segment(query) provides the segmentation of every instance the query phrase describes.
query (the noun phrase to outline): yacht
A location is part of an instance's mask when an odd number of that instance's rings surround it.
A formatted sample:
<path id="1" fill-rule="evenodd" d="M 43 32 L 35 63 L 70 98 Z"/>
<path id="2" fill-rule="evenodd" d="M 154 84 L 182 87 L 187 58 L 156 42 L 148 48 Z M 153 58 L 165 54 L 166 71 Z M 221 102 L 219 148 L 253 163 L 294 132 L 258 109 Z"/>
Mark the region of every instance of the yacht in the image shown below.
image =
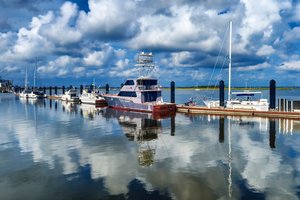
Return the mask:
<path id="1" fill-rule="evenodd" d="M 240 92 L 232 92 L 232 96 L 233 95 L 237 96 L 235 98 L 231 98 L 231 100 L 228 100 L 226 104 L 226 107 L 232 109 L 247 109 L 261 111 L 268 111 L 269 107 L 269 103 L 268 103 L 267 99 L 260 98 L 256 100 L 252 98 L 256 95 L 261 95 L 262 97 L 262 92 L 258 91 L 242 91 Z"/>
<path id="2" fill-rule="evenodd" d="M 97 105 L 106 105 L 106 102 L 104 98 L 103 98 L 101 93 L 97 93 L 94 89 L 94 91 L 92 91 L 85 89 L 82 93 L 79 98 L 80 98 L 81 103 Z"/>
<path id="3" fill-rule="evenodd" d="M 142 52 L 142 53 L 138 55 L 137 64 L 136 66 L 141 67 L 140 69 L 146 73 L 146 75 L 143 75 L 136 79 L 128 79 L 124 84 L 120 90 L 118 94 L 104 94 L 103 96 L 107 102 L 108 106 L 116 109 L 136 111 L 144 112 L 161 113 L 167 113 L 176 111 L 176 104 L 172 103 L 167 103 L 163 102 L 161 86 L 159 86 L 157 79 L 152 77 L 148 76 L 149 71 L 151 71 L 154 67 L 153 61 L 153 57 L 152 53 L 146 53 Z"/>
<path id="4" fill-rule="evenodd" d="M 77 94 L 77 92 L 75 88 L 72 88 L 70 89 L 65 92 L 66 93 L 62 95 L 61 98 L 62 101 L 73 102 L 79 102 L 79 98 Z"/>

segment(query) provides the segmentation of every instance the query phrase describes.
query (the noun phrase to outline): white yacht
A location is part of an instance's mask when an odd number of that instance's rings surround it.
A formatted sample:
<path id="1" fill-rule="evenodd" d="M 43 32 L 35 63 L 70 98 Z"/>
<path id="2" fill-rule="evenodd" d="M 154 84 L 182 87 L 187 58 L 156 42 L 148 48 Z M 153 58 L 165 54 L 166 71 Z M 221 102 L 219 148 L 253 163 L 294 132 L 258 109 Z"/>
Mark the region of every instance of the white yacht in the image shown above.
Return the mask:
<path id="1" fill-rule="evenodd" d="M 61 98 L 62 101 L 73 102 L 79 102 L 79 98 L 77 94 L 77 92 L 75 88 L 73 88 L 69 89 L 69 90 L 65 92 L 66 93 L 62 95 Z"/>
<path id="2" fill-rule="evenodd" d="M 108 106 L 117 109 L 128 110 L 145 112 L 149 112 L 158 113 L 158 112 L 165 113 L 176 112 L 176 104 L 172 103 L 167 103 L 163 102 L 161 86 L 159 86 L 157 78 L 152 78 L 146 75 L 147 76 L 142 76 L 136 79 L 129 79 L 126 81 L 118 94 L 104 94 L 103 96 L 107 102 Z M 153 59 L 152 53 L 146 53 L 142 52 L 138 57 L 137 64 L 136 66 L 141 67 L 143 70 L 148 72 L 154 68 Z"/>
<path id="3" fill-rule="evenodd" d="M 261 111 L 268 111 L 269 107 L 269 103 L 268 103 L 267 99 L 260 98 L 256 100 L 252 98 L 256 95 L 261 95 L 262 97 L 262 92 L 258 91 L 242 91 L 240 92 L 231 92 L 233 93 L 231 94 L 236 96 L 236 98 L 231 98 L 231 100 L 228 100 L 226 104 L 226 107 L 232 109 L 247 109 Z"/>

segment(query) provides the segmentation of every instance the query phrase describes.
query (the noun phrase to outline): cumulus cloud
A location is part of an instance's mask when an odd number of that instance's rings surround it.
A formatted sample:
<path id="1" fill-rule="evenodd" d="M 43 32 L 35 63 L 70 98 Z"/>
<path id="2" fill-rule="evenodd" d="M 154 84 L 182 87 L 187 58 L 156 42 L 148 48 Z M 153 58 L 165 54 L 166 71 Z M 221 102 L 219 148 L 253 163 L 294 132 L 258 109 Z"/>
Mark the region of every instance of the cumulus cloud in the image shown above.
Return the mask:
<path id="1" fill-rule="evenodd" d="M 120 0 L 90 0 L 89 5 L 90 11 L 87 13 L 83 11 L 80 12 L 79 18 L 77 23 L 79 28 L 83 33 L 87 35 L 92 36 L 106 40 L 118 39 L 124 39 L 132 37 L 139 31 L 139 27 L 137 21 L 136 22 L 137 16 L 135 15 L 137 7 L 133 0 L 126 1 Z"/>
<path id="2" fill-rule="evenodd" d="M 170 67 L 175 67 L 174 72 L 179 77 L 188 80 L 195 74 L 193 70 L 203 69 L 203 73 L 207 73 L 207 69 L 213 67 L 222 44 L 223 48 L 220 54 L 223 58 L 227 55 L 228 39 L 228 21 L 233 20 L 232 50 L 233 56 L 233 66 L 242 68 L 246 71 L 250 69 L 257 71 L 266 63 L 280 63 L 298 59 L 293 58 L 298 52 L 299 27 L 297 24 L 299 4 L 293 3 L 287 0 L 281 1 L 263 0 L 258 3 L 246 0 L 237 0 L 229 2 L 202 2 L 178 0 L 170 2 L 159 0 L 152 2 L 131 0 L 127 1 L 115 0 L 89 0 L 84 7 L 74 1 L 37 2 L 33 4 L 29 2 L 11 1 L 4 0 L 0 15 L 3 19 L 0 24 L 6 24 L 6 30 L 13 26 L 10 31 L 0 32 L 0 61 L 7 64 L 0 64 L 2 68 L 6 65 L 23 67 L 33 62 L 37 57 L 43 67 L 49 66 L 50 76 L 55 76 L 54 67 L 49 63 L 54 62 L 61 57 L 65 56 L 80 59 L 71 63 L 67 70 L 56 69 L 61 70 L 60 75 L 67 74 L 76 68 L 83 67 L 85 76 L 102 73 L 106 78 L 113 75 L 124 76 L 134 73 L 130 66 L 134 64 L 134 55 L 140 51 L 153 51 L 156 57 L 156 63 L 161 65 L 160 72 L 165 79 L 169 78 L 167 73 Z M 25 16 L 22 25 L 11 26 L 11 20 L 20 21 L 20 16 Z M 23 5 L 19 7 L 20 13 L 14 16 L 10 13 L 17 13 L 17 7 L 11 5 Z M 37 10 L 33 11 L 29 9 L 30 5 L 36 5 Z M 189 73 L 184 72 L 188 66 Z M 103 72 L 102 67 L 109 69 Z M 124 69 L 126 72 L 116 72 Z"/>
<path id="3" fill-rule="evenodd" d="M 51 23 L 48 24 L 43 28 L 42 33 L 43 35 L 47 36 L 47 38 L 52 40 L 62 45 L 73 43 L 80 41 L 80 40 L 82 36 L 81 32 L 76 29 L 73 25 L 78 14 L 78 9 L 77 5 L 69 2 L 65 2 L 60 9 L 60 16 L 55 19 L 54 18 L 53 13 L 51 13 L 52 18 Z"/>
<path id="4" fill-rule="evenodd" d="M 277 70 L 282 71 L 293 71 L 300 72 L 300 61 L 298 60 L 296 61 L 291 61 L 285 62 L 281 65 L 277 67 Z"/>
<path id="5" fill-rule="evenodd" d="M 272 46 L 268 45 L 264 45 L 259 49 L 258 50 L 256 54 L 259 56 L 265 56 L 272 55 L 275 51 Z"/>
<path id="6" fill-rule="evenodd" d="M 197 15 L 200 13 L 205 16 L 201 16 L 202 19 L 208 19 L 210 15 L 217 15 L 217 12 L 212 13 L 205 11 L 205 8 L 199 6 L 198 10 L 194 8 L 186 6 L 172 6 L 169 11 L 171 12 L 170 15 L 146 15 L 142 16 L 140 20 L 141 26 L 141 33 L 136 37 L 129 41 L 128 45 L 133 48 L 138 49 L 149 49 L 172 50 L 180 49 L 181 50 L 196 50 L 209 51 L 219 46 L 220 45 L 216 45 L 221 42 L 221 40 L 218 35 L 216 31 L 213 31 L 213 27 L 209 27 L 204 24 L 197 24 L 193 22 L 193 15 Z"/>

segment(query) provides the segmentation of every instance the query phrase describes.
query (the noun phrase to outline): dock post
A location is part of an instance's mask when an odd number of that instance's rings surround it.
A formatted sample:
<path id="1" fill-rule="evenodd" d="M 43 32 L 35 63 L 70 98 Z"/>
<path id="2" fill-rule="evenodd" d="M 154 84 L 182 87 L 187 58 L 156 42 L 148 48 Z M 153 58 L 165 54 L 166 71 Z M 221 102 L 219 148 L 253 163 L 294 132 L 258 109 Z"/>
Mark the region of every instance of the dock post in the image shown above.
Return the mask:
<path id="1" fill-rule="evenodd" d="M 57 95 L 57 86 L 55 86 L 54 89 L 55 95 Z"/>
<path id="2" fill-rule="evenodd" d="M 219 105 L 220 107 L 224 107 L 224 82 L 222 79 L 219 83 Z"/>
<path id="3" fill-rule="evenodd" d="M 276 81 L 272 79 L 270 82 L 270 100 L 269 109 L 275 109 L 276 107 Z"/>
<path id="4" fill-rule="evenodd" d="M 83 92 L 83 85 L 80 85 L 80 94 L 84 93 Z"/>
<path id="5" fill-rule="evenodd" d="M 171 97 L 170 96 L 171 103 L 175 103 L 175 82 L 173 81 L 171 81 L 171 89 L 170 93 Z"/>
<path id="6" fill-rule="evenodd" d="M 222 116 L 220 116 L 219 123 L 219 143 L 223 143 L 224 141 L 224 117 Z"/>
<path id="7" fill-rule="evenodd" d="M 274 119 L 270 119 L 269 124 L 269 144 L 270 148 L 274 148 L 277 146 L 275 145 L 276 139 L 276 121 Z"/>
<path id="8" fill-rule="evenodd" d="M 66 93 L 65 92 L 65 86 L 62 86 L 62 94 Z"/>
<path id="9" fill-rule="evenodd" d="M 50 86 L 49 89 L 49 94 L 51 97 L 52 93 L 52 86 Z"/>
<path id="10" fill-rule="evenodd" d="M 109 92 L 109 84 L 106 84 L 106 94 L 110 93 Z"/>
<path id="11" fill-rule="evenodd" d="M 43 90 L 44 94 L 46 94 L 46 87 L 44 85 Z"/>

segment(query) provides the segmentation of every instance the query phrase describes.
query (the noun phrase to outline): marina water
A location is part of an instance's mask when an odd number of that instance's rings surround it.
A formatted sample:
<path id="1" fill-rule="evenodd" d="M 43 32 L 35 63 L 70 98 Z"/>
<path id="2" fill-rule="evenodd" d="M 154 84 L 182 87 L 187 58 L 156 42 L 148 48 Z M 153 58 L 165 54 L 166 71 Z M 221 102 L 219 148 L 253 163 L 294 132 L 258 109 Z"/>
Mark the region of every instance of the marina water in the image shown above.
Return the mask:
<path id="1" fill-rule="evenodd" d="M 97 108 L 87 105 L 68 104 L 64 102 L 51 100 L 33 101 L 22 101 L 11 94 L 0 94 L 0 199 L 185 199 L 300 199 L 300 122 L 295 120 L 241 117 L 224 117 L 204 115 L 189 115 L 177 113 L 176 116 L 161 118 L 147 114 L 120 111 L 104 108 Z M 176 90 L 176 103 L 184 103 L 192 96 L 200 95 L 208 91 Z M 277 97 L 294 97 L 300 94 L 299 90 L 277 91 Z M 164 90 L 165 100 L 169 98 L 169 92 Z"/>

